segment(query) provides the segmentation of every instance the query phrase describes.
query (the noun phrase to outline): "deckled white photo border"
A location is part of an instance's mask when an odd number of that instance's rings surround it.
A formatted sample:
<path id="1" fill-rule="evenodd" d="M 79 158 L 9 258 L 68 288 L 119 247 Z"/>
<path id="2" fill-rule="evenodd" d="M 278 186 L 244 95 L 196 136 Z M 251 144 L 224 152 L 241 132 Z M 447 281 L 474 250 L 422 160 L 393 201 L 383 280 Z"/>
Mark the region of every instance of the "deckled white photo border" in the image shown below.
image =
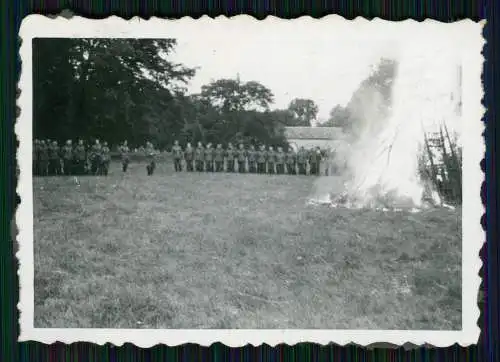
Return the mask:
<path id="1" fill-rule="evenodd" d="M 484 127 L 481 121 L 484 111 L 481 101 L 483 96 L 481 77 L 484 59 L 481 53 L 484 43 L 482 32 L 484 24 L 466 20 L 446 25 L 429 19 L 421 23 L 411 20 L 396 23 L 377 19 L 370 21 L 360 18 L 350 21 L 334 14 L 318 20 L 310 17 L 288 20 L 270 17 L 260 21 L 245 15 L 230 18 L 220 17 L 213 19 L 206 16 L 196 20 L 186 17 L 179 20 L 167 20 L 156 18 L 145 20 L 135 18 L 128 21 L 115 16 L 102 20 L 92 20 L 79 17 L 66 18 L 58 17 L 53 19 L 39 15 L 31 15 L 24 19 L 20 29 L 22 70 L 19 86 L 21 93 L 18 104 L 21 110 L 15 129 L 20 143 L 17 156 L 20 173 L 17 191 L 22 201 L 16 214 L 19 268 L 20 296 L 18 307 L 20 314 L 20 331 L 19 342 L 31 340 L 46 343 L 60 342 L 69 343 L 81 341 L 103 344 L 108 342 L 117 345 L 129 342 L 141 347 L 148 347 L 158 344 L 173 346 L 186 343 L 195 343 L 205 346 L 218 342 L 234 347 L 250 344 L 257 345 L 264 343 L 273 346 L 282 343 L 291 345 L 301 342 L 311 342 L 326 344 L 331 342 L 343 345 L 354 343 L 364 346 L 379 342 L 401 345 L 407 343 L 418 345 L 427 344 L 442 347 L 458 343 L 463 346 L 477 343 L 480 332 L 477 322 L 480 314 L 477 299 L 480 282 L 479 271 L 482 263 L 479 256 L 480 249 L 486 237 L 479 220 L 484 212 L 480 197 L 481 184 L 484 178 L 480 168 L 480 160 L 484 157 L 485 147 L 482 135 Z M 288 27 L 302 36 L 309 33 L 313 36 L 322 32 L 348 31 L 351 26 L 366 28 L 383 26 L 392 27 L 398 32 L 417 32 L 425 26 L 438 30 L 444 27 L 453 27 L 463 47 L 463 118 L 469 122 L 464 122 L 463 159 L 463 229 L 462 270 L 462 331 L 394 330 L 192 330 L 92 329 L 58 329 L 34 328 L 34 276 L 32 158 L 32 39 L 39 37 L 68 38 L 73 37 L 128 38 L 168 38 L 209 31 L 211 27 L 224 27 L 229 34 L 234 31 L 251 32 L 257 28 L 272 33 L 275 27 Z"/>

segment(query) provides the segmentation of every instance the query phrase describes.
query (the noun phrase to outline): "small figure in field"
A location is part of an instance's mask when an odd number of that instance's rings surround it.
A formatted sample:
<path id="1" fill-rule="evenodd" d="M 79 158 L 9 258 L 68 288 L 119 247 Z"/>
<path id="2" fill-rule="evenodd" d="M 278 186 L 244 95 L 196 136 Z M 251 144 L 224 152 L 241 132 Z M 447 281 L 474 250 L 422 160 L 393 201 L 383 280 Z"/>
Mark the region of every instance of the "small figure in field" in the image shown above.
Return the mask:
<path id="1" fill-rule="evenodd" d="M 147 175 L 151 177 L 154 173 L 156 167 L 155 154 L 155 150 L 152 143 L 148 141 L 145 148 L 146 157 L 148 161 L 147 167 Z"/>
<path id="2" fill-rule="evenodd" d="M 232 143 L 228 143 L 228 148 L 225 153 L 226 157 L 226 167 L 228 172 L 234 172 L 234 169 L 235 151 L 233 148 L 233 147 Z"/>
<path id="3" fill-rule="evenodd" d="M 52 141 L 49 147 L 49 175 L 53 176 L 61 174 L 61 170 L 60 149 L 57 142 L 58 141 Z"/>
<path id="4" fill-rule="evenodd" d="M 214 166 L 213 168 L 214 162 L 214 150 L 211 143 L 208 143 L 204 153 L 205 158 L 206 172 L 213 172 Z"/>
<path id="5" fill-rule="evenodd" d="M 39 172 L 41 176 L 47 176 L 48 174 L 49 162 L 49 148 L 45 140 L 41 140 L 39 145 L 40 153 L 39 164 L 40 168 Z"/>
<path id="6" fill-rule="evenodd" d="M 327 176 L 336 175 L 337 173 L 336 163 L 335 154 L 335 150 L 328 148 L 326 155 L 326 162 L 325 173 Z"/>
<path id="7" fill-rule="evenodd" d="M 102 147 L 100 143 L 99 139 L 96 139 L 94 144 L 91 149 L 90 161 L 91 163 L 91 171 L 92 175 L 97 175 L 101 174 L 102 156 Z"/>
<path id="8" fill-rule="evenodd" d="M 239 148 L 236 153 L 237 153 L 238 171 L 240 173 L 245 173 L 246 171 L 246 164 L 247 152 L 244 148 L 244 146 L 243 144 L 239 144 Z"/>
<path id="9" fill-rule="evenodd" d="M 284 174 L 284 170 L 285 156 L 286 156 L 284 152 L 283 151 L 282 147 L 278 147 L 278 149 L 275 155 L 276 161 L 276 170 L 277 174 L 282 175 Z"/>
<path id="10" fill-rule="evenodd" d="M 73 149 L 72 142 L 71 140 L 67 140 L 65 146 L 63 146 L 62 153 L 63 165 L 63 169 L 64 175 L 69 175 L 73 173 L 72 167 L 74 154 L 73 156 Z"/>
<path id="11" fill-rule="evenodd" d="M 286 163 L 287 173 L 291 175 L 296 175 L 297 173 L 296 166 L 297 156 L 295 150 L 291 147 L 289 147 L 289 149 L 286 155 Z"/>
<path id="12" fill-rule="evenodd" d="M 181 172 L 182 170 L 182 161 L 183 151 L 180 145 L 179 144 L 178 140 L 174 140 L 174 146 L 172 147 L 172 151 L 174 160 L 174 164 L 175 172 Z"/>
<path id="13" fill-rule="evenodd" d="M 224 156 L 225 152 L 223 148 L 222 149 L 222 144 L 218 144 L 215 150 L 214 151 L 214 156 L 216 172 L 223 172 L 224 168 Z"/>
<path id="14" fill-rule="evenodd" d="M 184 152 L 184 157 L 186 164 L 186 171 L 191 172 L 193 171 L 193 165 L 194 153 L 194 149 L 192 148 L 191 143 L 187 143 L 186 148 Z"/>
<path id="15" fill-rule="evenodd" d="M 303 148 L 305 147 L 301 147 L 298 152 L 297 155 L 297 162 L 300 176 L 301 175 L 306 175 L 307 161 L 307 151 Z"/>
<path id="16" fill-rule="evenodd" d="M 130 160 L 130 155 L 129 157 L 130 150 L 128 146 L 128 142 L 126 139 L 120 147 L 119 145 L 119 150 L 121 158 L 122 168 L 122 172 L 126 174 L 128 167 Z"/>
<path id="17" fill-rule="evenodd" d="M 84 175 L 85 173 L 86 154 L 86 150 L 84 145 L 83 140 L 80 139 L 74 151 L 74 158 L 73 158 L 75 174 L 80 175 Z"/>
<path id="18" fill-rule="evenodd" d="M 33 144 L 32 153 L 32 172 L 33 176 L 41 174 L 39 173 L 40 165 L 40 141 L 37 139 L 35 139 Z"/>
<path id="19" fill-rule="evenodd" d="M 103 145 L 102 150 L 101 165 L 100 169 L 101 175 L 107 176 L 108 175 L 110 162 L 111 161 L 110 150 L 107 142 L 104 142 Z"/>
<path id="20" fill-rule="evenodd" d="M 250 145 L 250 148 L 247 153 L 248 163 L 249 172 L 252 173 L 256 173 L 257 171 L 257 162 L 256 164 L 257 157 L 257 153 L 254 145 Z"/>
<path id="21" fill-rule="evenodd" d="M 204 166 L 204 148 L 201 142 L 198 142 L 197 149 L 196 147 L 195 153 L 195 157 L 196 171 L 201 172 L 203 172 Z"/>
<path id="22" fill-rule="evenodd" d="M 268 174 L 274 174 L 275 172 L 275 165 L 276 157 L 275 152 L 272 146 L 269 146 L 269 150 L 267 154 L 267 158 L 268 166 L 267 170 Z"/>
<path id="23" fill-rule="evenodd" d="M 257 171 L 259 174 L 263 174 L 266 173 L 266 161 L 267 153 L 264 145 L 261 145 L 259 150 L 257 152 L 257 156 L 256 154 L 257 160 Z"/>
<path id="24" fill-rule="evenodd" d="M 319 169 L 321 157 L 321 152 L 319 148 L 319 147 L 316 148 L 311 150 L 309 155 L 310 175 L 314 175 L 317 176 L 319 175 Z"/>

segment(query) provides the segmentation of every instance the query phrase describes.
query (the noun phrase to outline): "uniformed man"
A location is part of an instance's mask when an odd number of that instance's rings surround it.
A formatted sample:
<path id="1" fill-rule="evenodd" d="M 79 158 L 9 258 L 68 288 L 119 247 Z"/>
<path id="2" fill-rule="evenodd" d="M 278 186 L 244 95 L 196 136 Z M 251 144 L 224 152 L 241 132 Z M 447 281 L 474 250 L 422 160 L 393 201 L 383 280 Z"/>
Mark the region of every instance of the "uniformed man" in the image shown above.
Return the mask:
<path id="1" fill-rule="evenodd" d="M 71 140 L 67 140 L 65 145 L 63 146 L 62 151 L 63 171 L 64 175 L 68 176 L 73 173 L 73 168 L 72 170 L 73 162 L 73 147 L 72 142 Z"/>
<path id="2" fill-rule="evenodd" d="M 303 148 L 305 147 L 301 147 L 298 152 L 297 155 L 297 163 L 300 175 L 306 175 L 307 161 L 307 151 Z"/>
<path id="3" fill-rule="evenodd" d="M 325 159 L 326 157 L 325 168 L 325 175 L 328 176 L 335 175 L 337 172 L 335 162 L 335 151 L 333 150 L 329 147 L 326 152 Z"/>
<path id="4" fill-rule="evenodd" d="M 276 161 L 276 168 L 277 174 L 282 175 L 284 174 L 284 166 L 286 154 L 283 152 L 283 148 L 282 147 L 278 147 L 278 149 L 275 155 Z"/>
<path id="5" fill-rule="evenodd" d="M 259 174 L 264 174 L 266 171 L 266 163 L 267 153 L 264 145 L 261 145 L 259 150 L 258 150 L 256 155 L 257 161 L 257 170 Z"/>
<path id="6" fill-rule="evenodd" d="M 239 144 L 239 148 L 236 153 L 238 165 L 238 172 L 241 173 L 245 173 L 246 171 L 246 166 L 247 152 L 244 148 L 244 146 L 243 144 Z"/>
<path id="7" fill-rule="evenodd" d="M 147 168 L 147 175 L 151 177 L 154 173 L 156 166 L 156 159 L 155 161 L 156 152 L 154 148 L 152 143 L 148 141 L 146 144 L 145 151 L 146 157 L 148 161 Z"/>
<path id="8" fill-rule="evenodd" d="M 310 175 L 313 175 L 318 176 L 319 174 L 319 169 L 321 157 L 321 152 L 319 147 L 315 147 L 317 148 L 311 150 L 309 154 Z"/>
<path id="9" fill-rule="evenodd" d="M 234 172 L 234 166 L 235 154 L 236 154 L 234 149 L 232 143 L 230 143 L 229 142 L 228 147 L 225 153 L 226 163 L 226 167 L 228 172 Z"/>
<path id="10" fill-rule="evenodd" d="M 204 170 L 204 148 L 201 142 L 198 142 L 197 147 L 195 150 L 195 154 L 194 155 L 195 161 L 196 171 L 201 172 L 205 171 Z"/>
<path id="11" fill-rule="evenodd" d="M 182 170 L 182 161 L 183 151 L 180 145 L 179 144 L 178 140 L 174 140 L 174 147 L 173 145 L 172 150 L 174 161 L 174 166 L 175 172 L 181 172 Z"/>
<path id="12" fill-rule="evenodd" d="M 297 171 L 296 170 L 296 160 L 297 156 L 295 150 L 291 147 L 289 147 L 289 149 L 286 155 L 286 162 L 287 174 L 294 175 L 296 175 Z"/>
<path id="13" fill-rule="evenodd" d="M 39 170 L 39 174 L 42 176 L 47 176 L 48 174 L 49 158 L 49 148 L 45 140 L 41 140 L 40 143 L 39 148 L 40 152 L 39 161 L 39 165 L 40 169 Z"/>
<path id="14" fill-rule="evenodd" d="M 214 154 L 215 168 L 216 172 L 223 172 L 224 168 L 224 158 L 225 152 L 223 148 L 222 149 L 222 144 L 217 144 L 215 151 L 214 149 Z"/>
<path id="15" fill-rule="evenodd" d="M 186 148 L 184 152 L 184 157 L 186 165 L 186 169 L 188 172 L 192 172 L 194 170 L 193 169 L 194 149 L 192 148 L 191 143 L 187 143 Z"/>
<path id="16" fill-rule="evenodd" d="M 129 156 L 130 150 L 128 146 L 128 142 L 126 139 L 121 146 L 119 148 L 120 155 L 121 157 L 122 167 L 122 171 L 123 173 L 127 172 L 128 167 L 130 160 L 130 154 Z"/>
<path id="17" fill-rule="evenodd" d="M 206 172 L 213 172 L 214 170 L 214 150 L 212 147 L 212 143 L 208 143 L 204 153 L 205 159 L 205 164 Z"/>
<path id="18" fill-rule="evenodd" d="M 55 176 L 61 174 L 61 170 L 60 149 L 57 142 L 58 141 L 52 141 L 52 142 L 49 148 L 49 175 Z"/>
<path id="19" fill-rule="evenodd" d="M 257 153 L 254 145 L 250 145 L 250 147 L 247 153 L 248 164 L 248 168 L 250 173 L 256 173 L 257 171 L 257 162 L 256 164 L 257 157 Z"/>
<path id="20" fill-rule="evenodd" d="M 74 165 L 75 173 L 78 175 L 84 175 L 85 173 L 86 155 L 86 151 L 85 146 L 83 142 L 84 141 L 79 139 L 78 144 L 75 148 L 74 153 Z"/>
<path id="21" fill-rule="evenodd" d="M 269 146 L 269 150 L 267 153 L 267 173 L 270 174 L 274 174 L 275 172 L 276 153 L 275 152 L 272 146 Z"/>
<path id="22" fill-rule="evenodd" d="M 32 175 L 34 176 L 39 175 L 40 163 L 40 141 L 37 139 L 35 139 L 33 144 L 32 153 Z"/>
<path id="23" fill-rule="evenodd" d="M 91 169 L 91 174 L 93 175 L 97 175 L 101 174 L 102 156 L 102 147 L 100 143 L 99 139 L 96 139 L 94 144 L 91 149 L 90 157 Z"/>
<path id="24" fill-rule="evenodd" d="M 101 160 L 101 165 L 100 169 L 101 175 L 107 176 L 108 175 L 110 162 L 111 161 L 110 148 L 108 147 L 108 143 L 105 141 L 102 148 L 101 155 L 102 155 Z"/>

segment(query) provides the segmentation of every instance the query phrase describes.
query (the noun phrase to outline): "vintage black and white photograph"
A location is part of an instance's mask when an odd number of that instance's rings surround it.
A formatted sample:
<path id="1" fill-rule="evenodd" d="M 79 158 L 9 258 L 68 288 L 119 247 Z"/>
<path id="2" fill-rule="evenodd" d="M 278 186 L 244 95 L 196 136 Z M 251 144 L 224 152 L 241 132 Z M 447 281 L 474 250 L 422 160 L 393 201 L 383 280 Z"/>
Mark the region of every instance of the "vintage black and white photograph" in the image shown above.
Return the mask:
<path id="1" fill-rule="evenodd" d="M 366 331 L 377 341 L 396 341 L 398 337 L 384 338 L 383 331 L 405 331 L 421 344 L 430 336 L 451 331 L 450 343 L 477 339 L 479 250 L 482 243 L 480 187 L 482 179 L 479 164 L 484 152 L 481 118 L 482 25 L 467 21 L 453 24 L 332 19 L 280 21 L 271 18 L 261 22 L 251 18 L 130 21 L 116 18 L 97 21 L 37 18 L 24 28 L 21 115 L 18 124 L 21 210 L 18 214 L 21 283 L 21 311 L 32 331 L 87 330 L 123 329 L 131 333 L 149 330 L 258 330 L 333 330 Z M 37 22 L 45 24 L 42 35 L 33 30 Z M 82 21 L 82 31 L 68 24 Z"/>

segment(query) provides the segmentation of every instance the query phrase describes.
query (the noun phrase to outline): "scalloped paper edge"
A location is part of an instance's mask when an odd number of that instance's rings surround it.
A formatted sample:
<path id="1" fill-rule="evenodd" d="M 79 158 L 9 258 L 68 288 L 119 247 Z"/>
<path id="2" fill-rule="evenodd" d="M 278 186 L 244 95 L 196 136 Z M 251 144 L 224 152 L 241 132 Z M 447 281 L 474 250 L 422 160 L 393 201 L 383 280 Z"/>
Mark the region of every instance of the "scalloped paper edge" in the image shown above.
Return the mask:
<path id="1" fill-rule="evenodd" d="M 480 333 L 477 323 L 480 313 L 477 299 L 481 281 L 479 274 L 482 263 L 479 253 L 486 237 L 480 221 L 484 211 L 480 196 L 481 186 L 484 180 L 480 165 L 485 153 L 483 117 L 485 110 L 481 102 L 484 94 L 481 79 L 484 61 L 482 51 L 485 41 L 481 33 L 486 21 L 476 22 L 465 20 L 453 23 L 443 23 L 430 19 L 420 22 L 413 20 L 391 22 L 376 18 L 370 21 L 360 17 L 353 20 L 347 20 L 335 14 L 318 19 L 306 16 L 291 20 L 281 19 L 270 15 L 261 21 L 245 14 L 229 18 L 221 16 L 214 19 L 206 16 L 196 19 L 186 17 L 176 20 L 153 18 L 146 20 L 137 17 L 127 20 L 114 16 L 99 20 L 88 19 L 76 16 L 68 18 L 60 16 L 51 18 L 40 15 L 30 15 L 24 19 L 20 28 L 22 69 L 19 83 L 20 95 L 17 102 L 21 113 L 14 128 L 19 141 L 17 156 L 19 170 L 17 192 L 21 199 L 16 215 L 19 269 L 20 295 L 18 306 L 20 330 L 19 341 L 36 341 L 48 344 L 59 342 L 67 344 L 78 342 L 89 342 L 101 345 L 108 343 L 118 346 L 128 342 L 140 347 L 149 347 L 161 344 L 172 346 L 191 343 L 207 346 L 219 342 L 231 347 L 266 344 L 272 346 L 283 344 L 291 345 L 302 342 L 345 345 L 352 343 L 363 346 L 384 343 L 400 346 L 406 345 L 446 347 L 457 343 L 463 347 L 477 343 Z M 398 30 L 417 31 L 423 27 L 430 27 L 437 33 L 445 28 L 460 37 L 464 69 L 463 118 L 475 120 L 464 124 L 463 178 L 462 305 L 462 330 L 453 331 L 397 330 L 257 330 L 235 329 L 231 330 L 148 329 L 68 329 L 34 328 L 33 196 L 31 159 L 32 149 L 32 39 L 39 37 L 60 38 L 83 37 L 114 38 L 157 38 L 174 37 L 179 34 L 206 32 L 208 27 L 226 27 L 228 33 L 237 28 L 241 31 L 264 31 L 270 34 L 274 27 L 288 27 L 303 34 L 309 32 L 349 31 L 352 26 L 371 29 L 376 26 L 393 27 Z"/>

